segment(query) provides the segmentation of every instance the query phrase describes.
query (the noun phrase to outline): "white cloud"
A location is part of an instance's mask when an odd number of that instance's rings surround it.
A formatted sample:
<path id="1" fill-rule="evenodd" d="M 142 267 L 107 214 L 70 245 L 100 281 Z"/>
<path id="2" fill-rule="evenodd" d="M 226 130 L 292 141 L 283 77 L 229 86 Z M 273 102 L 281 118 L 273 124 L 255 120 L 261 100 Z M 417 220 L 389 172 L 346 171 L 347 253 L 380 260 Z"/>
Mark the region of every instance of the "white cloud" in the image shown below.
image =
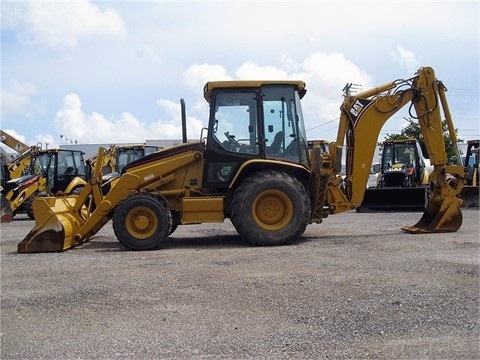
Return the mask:
<path id="1" fill-rule="evenodd" d="M 182 139 L 182 131 L 181 112 L 180 103 L 164 99 L 160 99 L 156 102 L 163 110 L 165 114 L 165 119 L 160 119 L 149 125 L 150 134 L 147 138 L 150 139 Z M 201 128 L 205 126 L 202 121 L 195 118 L 196 117 L 189 116 L 187 111 L 187 137 L 190 139 L 200 139 Z"/>
<path id="2" fill-rule="evenodd" d="M 15 115 L 22 115 L 27 117 L 31 117 L 36 114 L 44 112 L 44 107 L 40 101 L 36 99 L 37 91 L 36 87 L 30 83 L 24 83 L 12 78 L 8 88 L 1 88 L 1 110 L 3 118 Z"/>
<path id="3" fill-rule="evenodd" d="M 101 113 L 93 112 L 90 116 L 83 111 L 80 97 L 76 94 L 70 94 L 64 97 L 63 107 L 56 113 L 55 124 L 56 130 L 66 139 L 70 139 L 70 141 L 77 141 L 81 143 L 104 143 L 139 142 L 143 142 L 145 138 L 144 125 L 132 115 L 128 113 L 123 113 L 119 119 L 107 119 Z"/>
<path id="4" fill-rule="evenodd" d="M 348 82 L 353 82 L 361 84 L 365 86 L 370 86 L 371 80 L 367 72 L 361 69 L 353 62 L 347 59 L 345 55 L 337 52 L 329 53 L 315 52 L 307 57 L 303 62 L 303 69 L 316 83 L 329 88 L 333 87 L 337 91 L 343 87 Z"/>
<path id="5" fill-rule="evenodd" d="M 236 70 L 236 74 L 239 79 L 248 80 L 256 79 L 269 80 L 277 79 L 277 80 L 290 78 L 290 74 L 286 71 L 280 68 L 273 66 L 262 66 L 258 65 L 251 61 L 249 61 L 244 63 Z"/>
<path id="6" fill-rule="evenodd" d="M 207 63 L 199 64 L 195 63 L 187 68 L 183 75 L 184 80 L 188 87 L 197 93 L 203 90 L 205 83 L 209 81 L 214 81 L 231 80 L 231 77 L 227 73 L 226 69 L 221 65 L 211 65 Z"/>
<path id="7" fill-rule="evenodd" d="M 87 0 L 78 0 L 70 2 L 48 2 L 30 1 L 26 7 L 22 3 L 20 9 L 16 3 L 10 5 L 7 11 L 15 16 L 15 19 L 9 19 L 9 27 L 20 26 L 25 26 L 19 34 L 19 36 L 26 40 L 33 38 L 37 42 L 53 47 L 71 47 L 76 46 L 79 40 L 84 37 L 92 37 L 123 36 L 126 32 L 126 27 L 118 12 L 112 9 L 108 8 L 104 10 Z M 19 13 L 23 13 L 21 17 Z"/>
<path id="8" fill-rule="evenodd" d="M 317 138 L 319 137 L 332 141 L 336 133 L 337 122 L 329 126 L 331 120 L 338 118 L 340 114 L 340 106 L 343 100 L 342 95 L 342 90 L 347 83 L 353 83 L 361 85 L 363 89 L 370 88 L 372 81 L 370 75 L 340 53 L 329 53 L 315 52 L 307 57 L 302 63 L 303 77 L 307 85 L 307 94 L 303 102 L 305 119 L 307 129 L 315 128 L 315 131 L 309 132 L 309 136 Z"/>
<path id="9" fill-rule="evenodd" d="M 41 144 L 42 148 L 45 149 L 51 149 L 58 148 L 59 144 L 58 140 L 53 137 L 53 135 L 49 134 L 38 134 L 35 139 L 35 144 Z"/>
<path id="10" fill-rule="evenodd" d="M 394 61 L 398 63 L 412 73 L 416 72 L 421 65 L 422 59 L 416 56 L 414 52 L 406 49 L 401 46 L 397 46 L 395 51 L 391 51 L 391 55 Z"/>
<path id="11" fill-rule="evenodd" d="M 111 143 L 143 143 L 148 139 L 181 139 L 182 135 L 181 115 L 180 104 L 165 99 L 161 99 L 156 102 L 163 109 L 164 117 L 148 124 L 137 119 L 132 113 L 124 112 L 119 117 L 107 118 L 96 111 L 89 115 L 83 110 L 80 97 L 76 94 L 70 94 L 64 97 L 63 107 L 57 113 L 55 120 L 55 128 L 62 137 L 63 141 L 82 144 Z M 203 125 L 201 121 L 191 116 L 187 116 L 187 135 L 192 139 L 199 137 Z"/>
<path id="12" fill-rule="evenodd" d="M 161 61 L 161 57 L 155 47 L 149 44 L 138 44 L 136 47 L 136 53 L 139 58 L 142 59 L 150 60 L 155 63 L 160 63 Z"/>
<path id="13" fill-rule="evenodd" d="M 192 104 L 187 104 L 187 134 L 189 139 L 199 138 L 202 128 L 208 124 L 208 105 L 203 98 L 202 90 L 205 82 L 214 80 L 249 79 L 291 79 L 306 80 L 308 93 L 303 103 L 306 128 L 314 128 L 339 116 L 339 107 L 343 99 L 341 90 L 347 82 L 355 82 L 367 88 L 371 85 L 370 76 L 340 53 L 327 53 L 316 52 L 301 61 L 282 56 L 277 65 L 260 66 L 252 61 L 247 61 L 234 70 L 236 77 L 229 75 L 224 66 L 213 64 L 194 64 L 188 67 L 183 75 L 185 83 L 197 94 Z M 132 113 L 124 113 L 117 117 L 107 118 L 96 111 L 89 115 L 85 113 L 79 96 L 75 94 L 65 96 L 63 108 L 57 112 L 56 121 L 57 130 L 72 140 L 77 140 L 83 143 L 143 142 L 147 139 L 181 139 L 182 134 L 181 119 L 180 102 L 162 98 L 156 101 L 161 110 L 162 116 L 156 120 L 148 123 L 140 121 Z M 335 125 L 330 133 L 325 133 L 325 127 L 315 131 L 316 135 L 331 141 L 336 133 Z"/>

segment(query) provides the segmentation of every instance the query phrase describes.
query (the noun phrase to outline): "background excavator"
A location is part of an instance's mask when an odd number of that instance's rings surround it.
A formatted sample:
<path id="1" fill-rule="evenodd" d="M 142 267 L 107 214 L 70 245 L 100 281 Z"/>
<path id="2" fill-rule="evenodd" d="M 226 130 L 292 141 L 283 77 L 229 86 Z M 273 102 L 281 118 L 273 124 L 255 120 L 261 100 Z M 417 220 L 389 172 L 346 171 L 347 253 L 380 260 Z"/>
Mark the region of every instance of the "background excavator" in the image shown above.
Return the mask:
<path id="1" fill-rule="evenodd" d="M 380 170 L 377 175 L 377 182 L 375 186 L 367 188 L 361 206 L 356 208 L 357 212 L 394 210 L 395 211 L 405 210 L 422 211 L 426 208 L 430 194 L 429 179 L 430 174 L 433 169 L 429 160 L 424 158 L 419 142 L 415 139 L 402 139 L 400 140 L 388 140 L 383 142 L 380 160 Z"/>
<path id="2" fill-rule="evenodd" d="M 187 142 L 184 130 L 184 143 L 163 149 L 132 162 L 125 167 L 122 175 L 114 180 L 108 193 L 103 195 L 101 166 L 105 149 L 99 147 L 97 165 L 90 179 L 78 196 L 36 198 L 34 202 L 35 226 L 18 245 L 18 253 L 64 251 L 87 241 L 111 219 L 115 236 L 125 247 L 136 250 L 156 249 L 180 225 L 223 222 L 228 217 L 242 238 L 254 245 L 281 245 L 297 241 L 310 223 L 322 223 L 327 216 L 351 210 L 361 205 L 378 136 L 385 122 L 407 104 L 411 103 L 426 141 L 426 148 L 434 168 L 431 175 L 432 195 L 423 216 L 415 225 L 402 227 L 403 231 L 412 233 L 451 232 L 458 230 L 462 224 L 461 201 L 458 196 L 463 186 L 466 170 L 463 166 L 448 166 L 442 129 L 441 107 L 445 114 L 452 140 L 457 140 L 445 96 L 445 88 L 430 67 L 423 67 L 411 78 L 397 80 L 354 95 L 346 94 L 340 109 L 340 121 L 336 141 L 328 143 L 327 151 L 323 141 L 307 140 L 301 108 L 301 100 L 307 92 L 304 81 L 228 81 L 208 82 L 204 88 L 204 96 L 211 107 L 208 128 L 203 130 L 198 142 Z M 345 192 L 339 188 L 344 142 L 346 147 Z M 186 122 L 184 102 L 181 101 L 183 130 Z M 447 173 L 458 181 L 447 182 Z"/>

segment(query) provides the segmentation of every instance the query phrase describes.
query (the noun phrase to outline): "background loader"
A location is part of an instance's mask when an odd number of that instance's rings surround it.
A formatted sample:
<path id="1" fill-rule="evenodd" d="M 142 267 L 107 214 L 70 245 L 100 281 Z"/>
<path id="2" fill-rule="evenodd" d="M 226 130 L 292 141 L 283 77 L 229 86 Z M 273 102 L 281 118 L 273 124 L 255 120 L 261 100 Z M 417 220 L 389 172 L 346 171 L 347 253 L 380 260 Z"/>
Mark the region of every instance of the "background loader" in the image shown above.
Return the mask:
<path id="1" fill-rule="evenodd" d="M 429 160 L 424 158 L 420 145 L 416 139 L 404 139 L 400 140 L 389 140 L 383 142 L 382 147 L 380 167 L 380 171 L 377 175 L 377 182 L 376 186 L 367 188 L 361 206 L 357 208 L 357 212 L 394 210 L 395 211 L 407 210 L 414 211 L 424 211 L 427 205 L 430 193 L 429 180 L 430 172 L 434 169 L 430 165 Z"/>
<path id="2" fill-rule="evenodd" d="M 303 81 L 228 81 L 208 82 L 204 88 L 204 96 L 210 107 L 208 127 L 201 132 L 199 141 L 187 143 L 185 133 L 185 112 L 182 100 L 182 123 L 184 131 L 184 143 L 163 149 L 134 161 L 125 167 L 121 176 L 113 180 L 109 191 L 103 195 L 101 166 L 105 149 L 99 148 L 97 164 L 91 178 L 78 196 L 36 198 L 34 202 L 35 226 L 18 245 L 18 252 L 23 253 L 65 250 L 86 242 L 110 220 L 117 238 L 125 247 L 136 250 L 156 249 L 180 225 L 223 222 L 228 217 L 242 238 L 254 245 L 274 245 L 289 244 L 298 240 L 309 224 L 322 222 L 327 216 L 351 210 L 361 205 L 378 136 L 385 122 L 406 104 L 412 104 L 425 139 L 433 170 L 431 177 L 433 185 L 430 201 L 421 219 L 413 226 L 404 226 L 402 230 L 411 233 L 450 232 L 458 230 L 462 222 L 459 194 L 463 185 L 466 169 L 462 166 L 448 166 L 441 121 L 440 105 L 446 109 L 445 87 L 436 78 L 432 68 L 424 67 L 411 78 L 397 80 L 354 95 L 346 94 L 340 109 L 340 122 L 336 141 L 328 143 L 328 150 L 324 141 L 307 140 L 300 105 L 307 90 Z M 344 142 L 346 147 L 345 193 L 339 188 Z M 446 182 L 447 173 L 456 178 L 457 182 Z M 452 119 L 447 110 L 446 119 L 453 130 Z"/>

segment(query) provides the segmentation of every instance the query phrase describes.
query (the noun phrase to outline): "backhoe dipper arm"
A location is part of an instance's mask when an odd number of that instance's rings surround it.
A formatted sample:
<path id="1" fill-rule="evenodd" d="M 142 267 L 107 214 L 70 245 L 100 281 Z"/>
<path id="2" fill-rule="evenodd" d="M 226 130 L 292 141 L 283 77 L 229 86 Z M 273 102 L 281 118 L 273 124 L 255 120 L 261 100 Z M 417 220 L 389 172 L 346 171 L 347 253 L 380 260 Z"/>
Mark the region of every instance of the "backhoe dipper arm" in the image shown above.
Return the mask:
<path id="1" fill-rule="evenodd" d="M 418 230 L 417 225 L 403 229 L 412 232 L 455 231 L 461 226 L 461 213 L 459 209 L 461 201 L 457 196 L 460 192 L 466 170 L 461 166 L 447 166 L 448 161 L 444 141 L 440 109 L 447 110 L 447 121 L 451 139 L 456 140 L 454 129 L 444 94 L 445 88 L 442 83 L 437 80 L 433 69 L 429 67 L 421 67 L 413 78 L 394 81 L 372 89 L 353 95 L 347 95 L 341 107 L 340 123 L 336 141 L 336 146 L 342 146 L 346 138 L 346 169 L 345 190 L 346 198 L 356 207 L 360 206 L 364 196 L 370 168 L 379 134 L 385 122 L 408 103 L 415 108 L 415 114 L 410 115 L 418 120 L 425 142 L 431 163 L 435 167 L 431 178 L 434 183 L 433 196 L 422 218 L 429 217 L 428 224 L 421 224 L 423 230 Z M 447 172 L 459 180 L 454 184 L 447 184 L 446 176 Z M 434 220 L 435 212 L 445 213 L 445 219 Z"/>
<path id="2" fill-rule="evenodd" d="M 7 133 L 2 130 L 0 130 L 0 141 L 12 149 L 16 151 L 20 154 L 22 154 L 27 151 L 31 149 L 31 146 L 28 145 L 24 143 Z"/>
<path id="3" fill-rule="evenodd" d="M 343 146 L 345 137 L 347 142 L 346 151 L 346 196 L 356 208 L 361 204 L 365 191 L 372 160 L 376 146 L 376 141 L 380 132 L 386 121 L 404 106 L 412 100 L 413 92 L 409 91 L 390 92 L 399 85 L 398 80 L 346 98 L 342 104 L 339 129 L 336 141 L 338 145 Z"/>

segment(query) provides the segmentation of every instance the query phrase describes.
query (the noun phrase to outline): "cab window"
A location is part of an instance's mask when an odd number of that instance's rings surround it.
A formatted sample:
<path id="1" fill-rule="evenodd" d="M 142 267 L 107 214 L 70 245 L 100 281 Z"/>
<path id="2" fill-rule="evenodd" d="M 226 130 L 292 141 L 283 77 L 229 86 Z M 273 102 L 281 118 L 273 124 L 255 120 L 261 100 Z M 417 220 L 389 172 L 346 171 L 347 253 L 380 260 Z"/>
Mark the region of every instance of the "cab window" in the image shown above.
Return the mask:
<path id="1" fill-rule="evenodd" d="M 229 152 L 251 154 L 259 154 L 258 137 L 258 122 L 256 108 L 256 94 L 253 92 L 229 92 L 227 93 L 219 93 L 216 97 L 215 120 L 215 125 L 213 131 L 213 137 L 225 150 Z"/>

